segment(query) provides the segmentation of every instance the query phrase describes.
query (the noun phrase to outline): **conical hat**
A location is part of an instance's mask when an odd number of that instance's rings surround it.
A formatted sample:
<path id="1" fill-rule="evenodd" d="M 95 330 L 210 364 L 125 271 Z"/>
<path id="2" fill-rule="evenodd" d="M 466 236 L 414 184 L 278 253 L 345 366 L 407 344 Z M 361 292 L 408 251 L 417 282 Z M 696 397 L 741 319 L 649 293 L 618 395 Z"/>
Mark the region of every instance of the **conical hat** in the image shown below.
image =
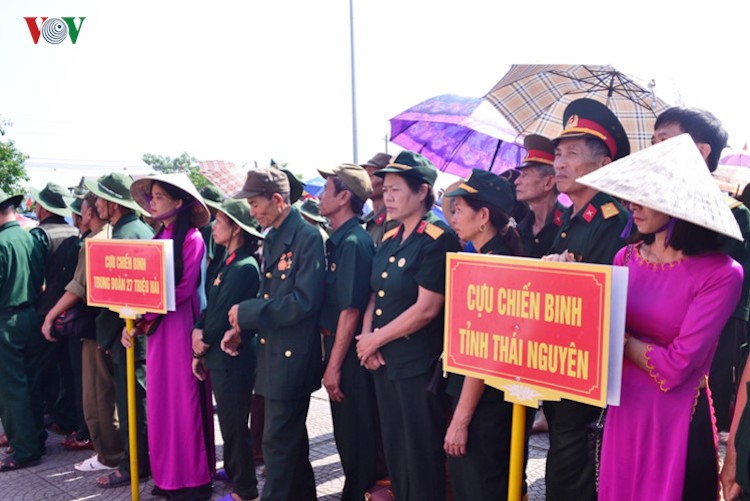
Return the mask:
<path id="1" fill-rule="evenodd" d="M 622 158 L 580 178 L 577 182 L 620 199 L 635 203 L 742 241 L 740 229 L 725 200 L 724 196 L 714 181 L 699 151 L 688 134 L 682 134 Z"/>
<path id="2" fill-rule="evenodd" d="M 185 173 L 172 173 L 168 174 L 163 174 L 147 176 L 134 181 L 130 187 L 130 191 L 134 199 L 139 206 L 145 210 L 149 210 L 150 191 L 152 182 L 156 181 L 174 186 L 186 193 L 196 200 L 197 203 L 191 207 L 191 222 L 194 227 L 201 228 L 210 222 L 210 213 L 203 199 L 189 178 Z"/>

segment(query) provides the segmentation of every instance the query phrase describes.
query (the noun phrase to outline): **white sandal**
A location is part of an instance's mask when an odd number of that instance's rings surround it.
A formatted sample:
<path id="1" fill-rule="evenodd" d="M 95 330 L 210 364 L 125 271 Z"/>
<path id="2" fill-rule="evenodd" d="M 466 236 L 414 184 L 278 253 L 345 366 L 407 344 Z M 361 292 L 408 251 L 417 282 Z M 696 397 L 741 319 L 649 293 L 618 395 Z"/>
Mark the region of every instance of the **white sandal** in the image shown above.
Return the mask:
<path id="1" fill-rule="evenodd" d="M 115 469 L 115 467 L 109 467 L 101 463 L 98 459 L 98 455 L 95 454 L 88 459 L 81 462 L 75 464 L 75 469 L 79 471 L 88 472 L 98 471 L 109 470 Z"/>

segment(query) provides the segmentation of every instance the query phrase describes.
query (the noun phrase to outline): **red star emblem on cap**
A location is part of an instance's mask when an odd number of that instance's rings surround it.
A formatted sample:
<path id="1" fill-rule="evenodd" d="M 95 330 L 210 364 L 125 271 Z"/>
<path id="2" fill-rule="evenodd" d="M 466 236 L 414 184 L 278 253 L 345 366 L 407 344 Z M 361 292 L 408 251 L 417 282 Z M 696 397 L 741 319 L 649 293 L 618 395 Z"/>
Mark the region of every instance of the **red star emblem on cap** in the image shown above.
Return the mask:
<path id="1" fill-rule="evenodd" d="M 582 215 L 583 219 L 590 223 L 591 221 L 595 216 L 597 212 L 597 209 L 591 204 L 589 204 Z"/>

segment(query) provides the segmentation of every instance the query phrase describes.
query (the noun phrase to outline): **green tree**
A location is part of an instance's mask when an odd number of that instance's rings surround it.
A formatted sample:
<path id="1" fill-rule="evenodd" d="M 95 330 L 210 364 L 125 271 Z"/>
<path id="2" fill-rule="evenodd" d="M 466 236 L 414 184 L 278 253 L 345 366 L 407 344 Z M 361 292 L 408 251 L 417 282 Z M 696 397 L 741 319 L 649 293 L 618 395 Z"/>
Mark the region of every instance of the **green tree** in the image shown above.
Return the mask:
<path id="1" fill-rule="evenodd" d="M 0 140 L 0 189 L 9 194 L 19 193 L 23 191 L 21 184 L 22 181 L 30 181 L 25 168 L 25 161 L 29 156 L 18 150 L 12 140 L 4 141 Z M 7 127 L 13 126 L 11 121 L 0 116 L 0 136 L 4 136 Z"/>
<path id="2" fill-rule="evenodd" d="M 182 172 L 186 173 L 198 190 L 212 183 L 207 178 L 200 173 L 197 163 L 197 159 L 184 152 L 180 156 L 173 158 L 168 156 L 164 156 L 147 153 L 143 155 L 142 160 L 156 171 L 160 173 L 173 173 Z"/>

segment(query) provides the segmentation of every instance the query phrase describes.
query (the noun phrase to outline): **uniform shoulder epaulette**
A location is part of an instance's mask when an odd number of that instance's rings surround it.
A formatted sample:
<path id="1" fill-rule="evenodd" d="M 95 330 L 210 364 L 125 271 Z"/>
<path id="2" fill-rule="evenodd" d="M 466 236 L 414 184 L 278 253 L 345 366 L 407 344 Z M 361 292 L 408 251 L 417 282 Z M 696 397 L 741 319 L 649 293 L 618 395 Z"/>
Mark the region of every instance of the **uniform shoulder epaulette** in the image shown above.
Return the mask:
<path id="1" fill-rule="evenodd" d="M 614 203 L 610 202 L 601 206 L 602 215 L 604 219 L 608 219 L 619 214 L 619 210 Z"/>
<path id="2" fill-rule="evenodd" d="M 400 227 L 401 226 L 397 226 L 397 227 L 385 232 L 382 238 L 382 241 L 385 241 L 393 237 L 397 234 Z"/>
<path id="3" fill-rule="evenodd" d="M 424 233 L 428 235 L 434 240 L 438 239 L 442 235 L 444 234 L 445 230 L 431 223 L 427 223 L 424 229 Z"/>
<path id="4" fill-rule="evenodd" d="M 734 209 L 738 207 L 744 203 L 730 196 L 726 196 L 725 199 L 727 204 L 730 209 Z"/>

